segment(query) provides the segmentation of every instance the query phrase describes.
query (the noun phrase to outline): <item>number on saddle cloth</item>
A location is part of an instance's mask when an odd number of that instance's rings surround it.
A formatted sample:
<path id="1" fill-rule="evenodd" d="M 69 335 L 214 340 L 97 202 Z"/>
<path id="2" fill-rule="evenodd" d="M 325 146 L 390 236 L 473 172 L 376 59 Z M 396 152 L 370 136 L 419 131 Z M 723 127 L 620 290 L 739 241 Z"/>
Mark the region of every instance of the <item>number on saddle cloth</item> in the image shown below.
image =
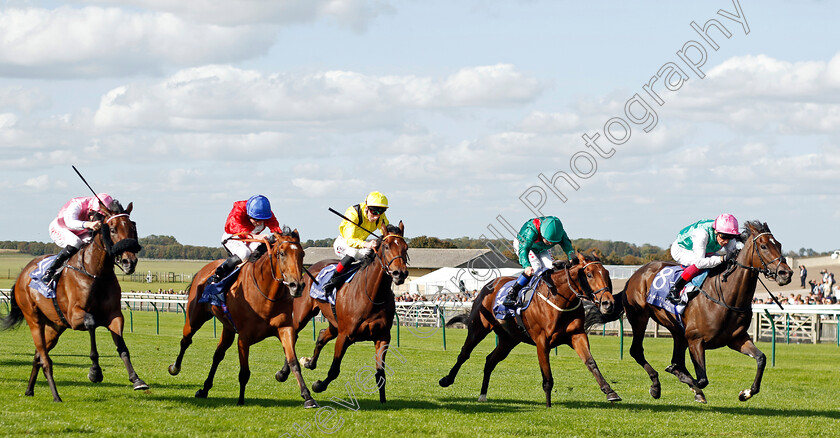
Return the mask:
<path id="1" fill-rule="evenodd" d="M 228 276 L 215 283 L 206 283 L 202 295 L 197 302 L 202 303 L 209 303 L 214 306 L 223 306 L 226 304 L 225 295 L 229 288 L 236 279 L 240 271 L 241 267 L 236 267 Z"/>

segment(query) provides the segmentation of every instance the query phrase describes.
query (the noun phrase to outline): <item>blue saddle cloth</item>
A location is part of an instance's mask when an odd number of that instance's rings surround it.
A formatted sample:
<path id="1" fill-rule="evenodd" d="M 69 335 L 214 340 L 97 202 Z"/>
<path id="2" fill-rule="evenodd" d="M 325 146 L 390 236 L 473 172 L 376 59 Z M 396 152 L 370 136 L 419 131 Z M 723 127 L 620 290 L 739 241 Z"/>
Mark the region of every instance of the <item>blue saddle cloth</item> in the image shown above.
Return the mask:
<path id="1" fill-rule="evenodd" d="M 57 256 L 55 254 L 47 257 L 37 264 L 36 268 L 30 273 L 30 279 L 29 287 L 35 290 L 45 297 L 51 299 L 56 297 L 55 289 L 51 286 L 44 283 L 39 279 L 50 266 Z"/>
<path id="2" fill-rule="evenodd" d="M 205 285 L 202 295 L 197 302 L 201 303 L 209 303 L 214 306 L 226 307 L 226 302 L 225 293 L 238 276 L 241 268 L 237 267 L 226 277 L 215 283 L 209 283 Z"/>
<path id="3" fill-rule="evenodd" d="M 310 297 L 322 301 L 328 301 L 333 307 L 336 303 L 335 298 L 337 294 L 335 290 L 328 298 L 323 288 L 326 284 L 335 274 L 337 264 L 333 264 L 325 267 L 320 271 L 316 277 L 316 282 L 313 282 L 310 288 Z M 348 268 L 353 272 L 348 273 L 350 274 L 345 283 L 349 283 L 358 271 L 360 265 L 352 265 Z"/>
<path id="4" fill-rule="evenodd" d="M 541 270 L 533 275 L 527 285 L 520 290 L 517 299 L 517 303 L 524 301 L 520 307 L 510 308 L 504 306 L 503 302 L 508 292 L 516 282 L 516 279 L 508 282 L 500 289 L 495 298 L 493 309 L 495 317 L 500 320 L 511 317 L 515 317 L 515 315 L 520 314 L 529 307 L 533 299 L 534 292 L 542 280 L 541 275 L 545 270 Z"/>
<path id="5" fill-rule="evenodd" d="M 684 270 L 683 266 L 669 266 L 660 270 L 652 282 L 650 288 L 646 301 L 650 304 L 661 308 L 675 315 L 679 323 L 682 325 L 681 315 L 685 309 L 687 303 L 682 303 L 675 305 L 667 299 L 671 287 Z M 702 285 L 708 275 L 709 270 L 704 270 L 692 280 L 689 285 L 699 289 Z"/>

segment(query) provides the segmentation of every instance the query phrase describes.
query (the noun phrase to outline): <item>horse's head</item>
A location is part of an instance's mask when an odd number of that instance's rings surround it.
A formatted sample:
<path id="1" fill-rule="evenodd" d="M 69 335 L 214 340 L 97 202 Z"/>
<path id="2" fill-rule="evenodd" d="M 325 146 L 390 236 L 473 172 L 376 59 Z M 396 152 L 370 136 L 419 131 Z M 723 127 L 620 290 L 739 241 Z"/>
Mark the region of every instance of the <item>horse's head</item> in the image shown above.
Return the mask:
<path id="1" fill-rule="evenodd" d="M 404 283 L 408 275 L 408 267 L 407 269 L 408 256 L 407 252 L 408 246 L 404 238 L 404 226 L 401 220 L 399 226 L 389 225 L 388 226 L 382 225 L 380 228 L 383 236 L 376 250 L 376 255 L 380 260 L 388 274 L 391 276 L 395 284 L 400 285 Z"/>
<path id="2" fill-rule="evenodd" d="M 142 248 L 139 243 L 135 222 L 130 219 L 130 214 L 133 208 L 133 203 L 129 203 L 126 209 L 118 201 L 114 199 L 108 208 L 104 210 L 101 219 L 103 224 L 102 233 L 109 255 L 114 257 L 114 263 L 120 267 L 126 274 L 132 274 L 136 267 L 138 260 L 137 254 Z"/>
<path id="3" fill-rule="evenodd" d="M 586 256 L 577 252 L 577 257 L 567 261 L 554 261 L 554 271 L 551 278 L 556 290 L 560 291 L 561 287 L 568 283 L 568 290 L 579 298 L 589 300 L 595 303 L 602 314 L 611 314 L 615 303 L 612 293 L 612 286 L 609 274 L 596 255 Z"/>
<path id="4" fill-rule="evenodd" d="M 288 287 L 292 297 L 299 297 L 302 293 L 304 284 L 303 277 L 305 270 L 303 264 L 304 250 L 300 243 L 300 237 L 297 229 L 290 231 L 284 230 L 284 233 L 273 233 L 273 241 L 269 249 L 269 255 L 272 268 L 272 275 L 275 275 L 275 280 L 283 282 Z"/>
<path id="5" fill-rule="evenodd" d="M 737 262 L 755 271 L 763 273 L 765 277 L 775 279 L 779 285 L 784 286 L 791 282 L 793 272 L 783 256 L 781 244 L 774 237 L 766 223 L 758 221 L 749 221 L 744 224 L 744 230 L 739 239 L 745 244 L 737 258 Z"/>

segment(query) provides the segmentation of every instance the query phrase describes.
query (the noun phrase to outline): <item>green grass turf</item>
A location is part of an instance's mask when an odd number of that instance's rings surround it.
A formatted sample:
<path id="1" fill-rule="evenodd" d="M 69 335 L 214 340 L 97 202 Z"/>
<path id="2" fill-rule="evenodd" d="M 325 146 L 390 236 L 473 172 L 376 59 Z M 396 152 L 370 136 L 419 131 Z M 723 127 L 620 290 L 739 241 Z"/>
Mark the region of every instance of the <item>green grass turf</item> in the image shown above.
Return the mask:
<path id="1" fill-rule="evenodd" d="M 747 402 L 738 402 L 737 393 L 751 384 L 756 369 L 754 360 L 727 349 L 707 353 L 710 384 L 705 390 L 709 405 L 694 403 L 692 392 L 664 370 L 670 356 L 671 340 L 648 338 L 645 343 L 649 361 L 661 372 L 662 398 L 654 401 L 648 394 L 649 379 L 626 351 L 621 361 L 617 337 L 591 336 L 592 351 L 604 375 L 624 401 L 610 405 L 576 354 L 566 346 L 550 356 L 555 382 L 552 407 L 546 409 L 534 347 L 520 344 L 493 373 L 487 403 L 477 402 L 485 356 L 495 347 L 493 334 L 480 344 L 451 387 L 442 389 L 436 382 L 451 369 L 467 331 L 451 329 L 446 330 L 447 350 L 443 350 L 442 333 L 401 327 L 398 348 L 395 327 L 393 343 L 403 358 L 392 352 L 386 358 L 393 373 L 387 381 L 388 404 L 379 404 L 378 395 L 362 391 L 373 354 L 372 342 L 350 346 L 339 378 L 323 393 L 313 394 L 323 409 L 305 411 L 294 379 L 279 384 L 272 376 L 282 363 L 281 343 L 272 337 L 250 348 L 251 379 L 246 389 L 246 406 L 235 406 L 238 395 L 238 362 L 235 344 L 221 364 L 208 400 L 192 397 L 205 379 L 216 343 L 211 321 L 199 332 L 186 355 L 180 375 L 171 377 L 166 370 L 177 354 L 183 314 L 161 314 L 160 334 L 156 334 L 155 313 L 134 311 L 134 332 L 125 335 L 138 374 L 151 386 L 147 392 L 133 391 L 106 330 L 97 329 L 104 381 L 96 385 L 87 380 L 89 343 L 87 333 L 65 332 L 52 354 L 58 389 L 65 402 L 54 403 L 41 373 L 32 398 L 23 395 L 31 367 L 33 343 L 26 327 L 0 333 L 0 435 L 135 436 L 329 436 L 352 437 L 381 436 L 584 436 L 835 436 L 840 428 L 840 410 L 834 383 L 840 351 L 835 345 L 777 345 L 776 367 L 770 367 L 770 344 L 758 345 L 769 356 L 761 393 Z M 326 375 L 333 351 L 332 342 L 325 349 L 317 370 L 303 370 L 307 386 Z M 297 350 L 300 356 L 310 355 L 313 345 L 311 326 L 302 331 Z M 351 401 L 350 387 L 359 405 L 355 410 L 341 405 Z"/>

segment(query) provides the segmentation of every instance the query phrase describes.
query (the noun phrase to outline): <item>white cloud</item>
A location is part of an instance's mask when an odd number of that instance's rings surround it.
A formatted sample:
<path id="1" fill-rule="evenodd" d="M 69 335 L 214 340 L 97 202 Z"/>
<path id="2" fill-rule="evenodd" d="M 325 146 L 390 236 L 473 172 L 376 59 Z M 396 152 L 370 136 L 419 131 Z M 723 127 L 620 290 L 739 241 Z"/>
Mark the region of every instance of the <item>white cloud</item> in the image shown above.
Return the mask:
<path id="1" fill-rule="evenodd" d="M 137 13 L 115 8 L 87 7 L 79 9 L 64 6 L 54 9 L 32 8 L 10 8 L 0 10 L 0 73 L 6 76 L 33 77 L 96 77 L 142 73 L 156 73 L 168 66 L 178 67 L 247 59 L 266 52 L 274 42 L 275 30 L 266 25 L 228 27 L 191 22 L 169 13 Z"/>
<path id="2" fill-rule="evenodd" d="M 78 2 L 122 6 L 134 6 L 154 11 L 167 12 L 192 21 L 229 26 L 233 26 L 260 23 L 271 23 L 287 25 L 311 22 L 321 18 L 330 18 L 359 31 L 364 30 L 371 21 L 381 14 L 393 12 L 393 8 L 386 2 L 381 0 L 240 0 L 233 1 L 203 0 L 178 1 L 166 0 L 77 0 Z"/>
<path id="3" fill-rule="evenodd" d="M 50 184 L 50 180 L 48 175 L 41 175 L 37 177 L 30 178 L 25 181 L 24 186 L 40 191 L 46 190 Z"/>
<path id="4" fill-rule="evenodd" d="M 115 88 L 103 96 L 94 118 L 97 127 L 105 130 L 138 127 L 157 129 L 217 130 L 250 128 L 255 129 L 308 127 L 312 124 L 336 128 L 335 121 L 343 119 L 379 123 L 390 118 L 395 112 L 420 109 L 431 110 L 483 106 L 491 107 L 517 105 L 537 97 L 542 89 L 537 80 L 518 72 L 510 65 L 482 66 L 462 69 L 449 77 L 438 80 L 430 77 L 400 76 L 374 76 L 348 71 L 330 71 L 307 74 L 268 74 L 222 65 L 209 65 L 179 71 L 160 83 L 154 84 L 136 83 Z"/>

